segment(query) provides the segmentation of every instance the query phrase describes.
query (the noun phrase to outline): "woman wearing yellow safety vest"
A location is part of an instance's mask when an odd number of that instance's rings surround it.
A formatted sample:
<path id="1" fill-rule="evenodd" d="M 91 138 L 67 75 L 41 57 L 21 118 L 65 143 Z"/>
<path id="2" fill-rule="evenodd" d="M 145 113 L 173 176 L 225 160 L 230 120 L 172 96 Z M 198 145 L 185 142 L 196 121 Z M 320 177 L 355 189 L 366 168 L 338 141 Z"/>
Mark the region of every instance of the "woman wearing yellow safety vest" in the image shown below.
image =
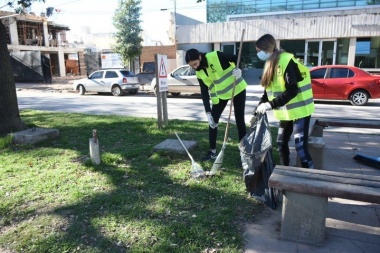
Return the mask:
<path id="1" fill-rule="evenodd" d="M 274 117 L 280 121 L 280 125 L 278 131 L 277 141 L 282 165 L 289 166 L 289 157 L 290 153 L 288 143 L 293 132 L 295 140 L 295 147 L 303 168 L 314 168 L 312 159 L 308 151 L 308 134 L 311 115 L 314 111 L 314 103 L 309 69 L 295 59 L 293 55 L 282 50 L 277 49 L 275 40 L 273 36 L 269 34 L 265 34 L 257 40 L 256 45 L 257 56 L 261 60 L 266 61 L 261 81 L 261 85 L 266 89 L 260 101 L 256 111 L 258 113 L 263 113 L 273 109 Z"/>
<path id="2" fill-rule="evenodd" d="M 196 73 L 200 86 L 203 103 L 209 124 L 209 141 L 210 149 L 208 152 L 202 159 L 204 161 L 216 159 L 217 155 L 216 147 L 217 133 L 217 128 L 220 117 L 228 102 L 232 97 L 232 88 L 236 78 L 234 97 L 233 101 L 236 124 L 238 129 L 239 141 L 246 135 L 246 126 L 244 117 L 246 97 L 246 90 L 247 84 L 243 78 L 241 69 L 236 68 L 237 60 L 237 56 L 228 54 L 218 51 L 214 51 L 207 53 L 202 53 L 195 49 L 191 49 L 186 52 L 185 59 L 187 63 L 196 70 Z M 212 108 L 210 104 L 210 98 L 212 103 Z"/>

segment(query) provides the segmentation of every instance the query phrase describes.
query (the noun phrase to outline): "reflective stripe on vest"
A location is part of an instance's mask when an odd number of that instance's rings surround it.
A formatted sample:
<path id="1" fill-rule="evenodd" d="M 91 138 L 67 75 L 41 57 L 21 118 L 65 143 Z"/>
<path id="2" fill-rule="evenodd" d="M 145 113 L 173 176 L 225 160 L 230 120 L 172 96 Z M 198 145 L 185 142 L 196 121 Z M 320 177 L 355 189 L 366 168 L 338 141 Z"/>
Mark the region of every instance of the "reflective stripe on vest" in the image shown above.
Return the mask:
<path id="1" fill-rule="evenodd" d="M 233 70 L 235 66 L 233 62 L 230 67 L 224 70 L 221 65 L 218 58 L 217 51 L 214 51 L 206 54 L 206 57 L 208 64 L 207 70 L 208 76 L 204 70 L 196 71 L 197 77 L 201 79 L 208 86 L 210 93 L 210 97 L 213 104 L 218 104 L 220 99 L 230 99 L 232 96 L 232 91 L 235 78 L 232 74 Z M 247 84 L 244 79 L 241 77 L 236 80 L 235 91 L 234 95 L 236 96 L 238 94 L 246 88 Z"/>
<path id="2" fill-rule="evenodd" d="M 284 73 L 289 61 L 293 59 L 296 63 L 304 79 L 297 83 L 298 88 L 298 92 L 296 96 L 292 99 L 285 105 L 279 108 L 272 109 L 276 119 L 281 120 L 293 120 L 305 117 L 311 115 L 315 110 L 309 69 L 294 59 L 292 54 L 284 52 L 281 53 L 279 62 L 277 67 L 277 71 L 274 76 L 273 80 L 266 90 L 269 100 L 272 101 L 276 97 L 284 92 L 286 88 L 285 87 Z"/>
<path id="3" fill-rule="evenodd" d="M 290 105 L 287 104 L 287 105 L 277 108 L 276 110 L 291 110 L 302 106 L 306 106 L 312 103 L 313 103 L 313 98 L 309 98 L 309 99 L 302 101 L 296 102 Z"/>
<path id="4" fill-rule="evenodd" d="M 298 93 L 300 93 L 308 90 L 311 89 L 311 84 L 307 84 L 307 85 L 298 88 Z M 283 92 L 278 91 L 278 92 L 267 91 L 267 95 L 268 97 L 271 96 L 276 97 L 282 94 Z"/>

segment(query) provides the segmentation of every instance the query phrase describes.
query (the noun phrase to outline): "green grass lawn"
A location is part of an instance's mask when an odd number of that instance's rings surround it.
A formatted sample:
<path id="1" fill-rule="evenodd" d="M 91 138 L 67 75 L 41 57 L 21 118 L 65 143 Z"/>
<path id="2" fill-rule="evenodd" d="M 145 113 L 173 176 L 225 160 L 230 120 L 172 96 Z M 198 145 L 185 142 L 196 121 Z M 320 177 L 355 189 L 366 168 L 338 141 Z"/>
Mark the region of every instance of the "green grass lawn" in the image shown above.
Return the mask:
<path id="1" fill-rule="evenodd" d="M 0 138 L 0 251 L 21 252 L 165 252 L 244 252 L 243 225 L 259 218 L 264 206 L 247 196 L 241 170 L 238 166 L 240 155 L 238 147 L 236 126 L 231 125 L 229 134 L 232 140 L 228 144 L 225 153 L 222 172 L 216 176 L 197 180 L 190 177 L 191 163 L 187 156 L 152 152 L 152 148 L 166 139 L 175 139 L 174 131 L 178 133 L 182 140 L 194 140 L 198 142 L 197 147 L 191 152 L 196 161 L 207 171 L 211 168 L 212 162 L 201 163 L 200 158 L 204 152 L 208 150 L 208 124 L 190 121 L 170 120 L 168 126 L 161 130 L 158 129 L 156 119 L 60 113 L 26 110 L 21 112 L 22 119 L 29 127 L 57 128 L 60 132 L 60 138 L 33 145 L 11 145 L 9 136 Z M 89 140 L 92 136 L 92 129 L 97 129 L 100 145 L 101 165 L 92 165 L 89 153 Z M 219 126 L 218 148 L 222 145 L 226 123 Z"/>

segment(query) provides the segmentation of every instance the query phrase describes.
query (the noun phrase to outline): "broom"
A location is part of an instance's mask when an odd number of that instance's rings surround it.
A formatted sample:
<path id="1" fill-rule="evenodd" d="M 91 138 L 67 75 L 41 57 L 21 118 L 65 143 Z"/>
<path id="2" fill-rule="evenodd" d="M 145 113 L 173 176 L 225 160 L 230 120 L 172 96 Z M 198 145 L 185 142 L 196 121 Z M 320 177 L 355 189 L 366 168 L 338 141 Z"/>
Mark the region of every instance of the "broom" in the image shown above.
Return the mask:
<path id="1" fill-rule="evenodd" d="M 233 84 L 232 95 L 230 103 L 229 115 L 228 116 L 226 128 L 224 138 L 223 145 L 220 152 L 217 157 L 208 175 L 213 175 L 221 168 L 223 161 L 224 156 L 224 152 L 226 147 L 228 135 L 230 120 L 232 109 L 234 96 L 236 83 L 236 77 L 235 80 Z M 236 67 L 239 68 L 239 64 L 241 55 L 243 39 L 245 31 L 245 29 L 242 30 L 242 35 L 241 37 L 239 50 L 238 54 L 237 65 Z"/>

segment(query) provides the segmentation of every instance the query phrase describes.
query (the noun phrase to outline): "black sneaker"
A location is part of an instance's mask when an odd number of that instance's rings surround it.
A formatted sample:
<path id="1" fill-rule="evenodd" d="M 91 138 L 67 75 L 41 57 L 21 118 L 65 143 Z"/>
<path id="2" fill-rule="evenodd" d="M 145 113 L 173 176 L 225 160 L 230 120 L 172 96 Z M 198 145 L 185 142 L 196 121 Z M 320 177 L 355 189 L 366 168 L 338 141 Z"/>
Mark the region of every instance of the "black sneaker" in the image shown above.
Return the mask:
<path id="1" fill-rule="evenodd" d="M 202 161 L 204 161 L 215 160 L 217 157 L 218 153 L 216 151 L 215 153 L 210 150 L 202 159 Z"/>

